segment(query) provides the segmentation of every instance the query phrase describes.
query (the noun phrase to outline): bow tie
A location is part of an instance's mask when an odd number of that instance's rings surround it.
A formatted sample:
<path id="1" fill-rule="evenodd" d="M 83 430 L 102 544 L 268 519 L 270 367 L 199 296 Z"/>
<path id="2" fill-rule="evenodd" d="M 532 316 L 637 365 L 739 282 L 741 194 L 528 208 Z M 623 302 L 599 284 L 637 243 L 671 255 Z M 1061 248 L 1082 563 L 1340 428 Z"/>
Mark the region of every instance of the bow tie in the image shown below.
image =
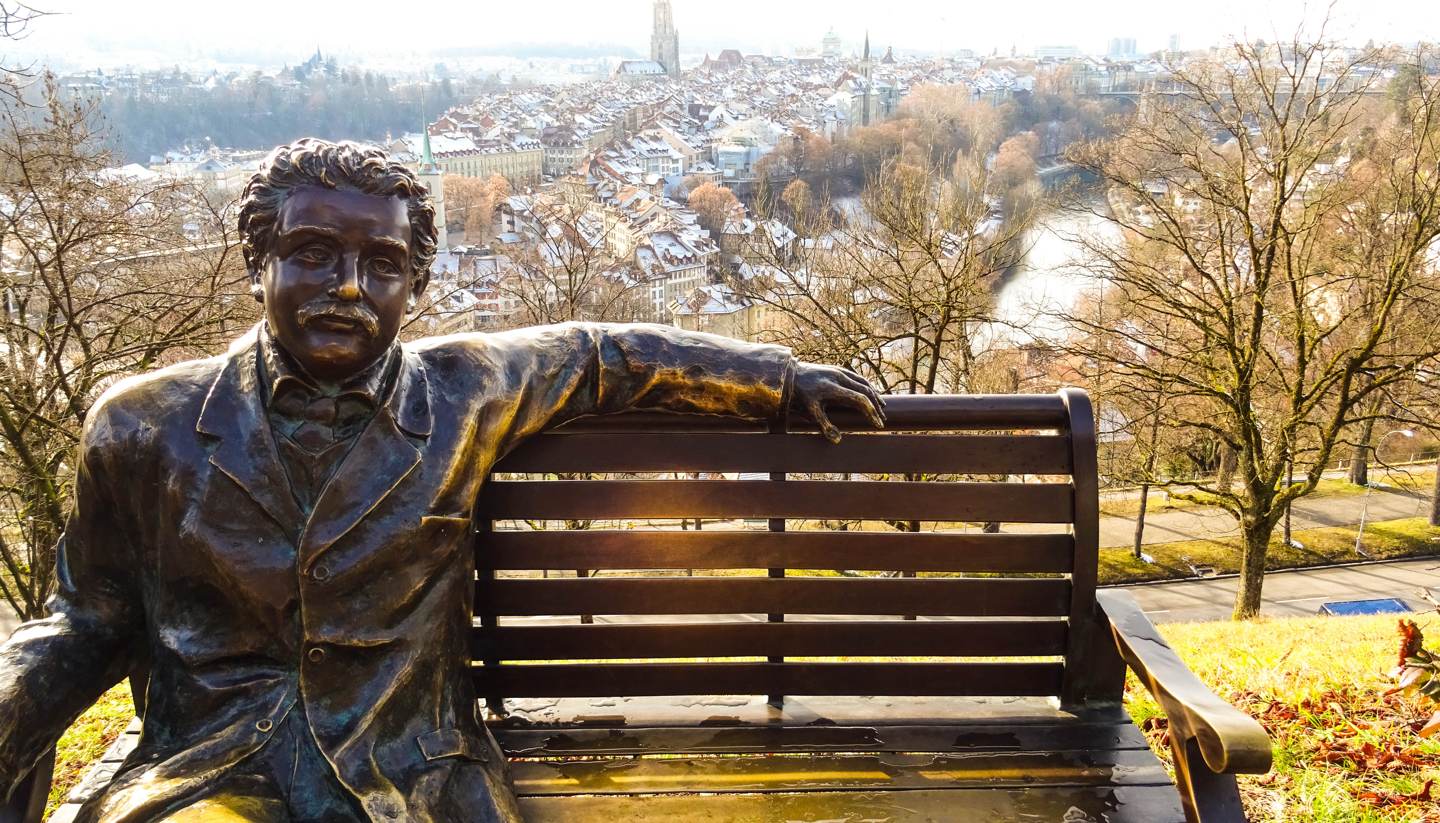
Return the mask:
<path id="1" fill-rule="evenodd" d="M 318 393 L 297 380 L 283 380 L 277 387 L 271 409 L 272 420 L 280 432 L 308 451 L 317 452 L 358 434 L 374 413 L 374 405 L 364 393 L 356 391 L 343 393 L 335 396 Z"/>

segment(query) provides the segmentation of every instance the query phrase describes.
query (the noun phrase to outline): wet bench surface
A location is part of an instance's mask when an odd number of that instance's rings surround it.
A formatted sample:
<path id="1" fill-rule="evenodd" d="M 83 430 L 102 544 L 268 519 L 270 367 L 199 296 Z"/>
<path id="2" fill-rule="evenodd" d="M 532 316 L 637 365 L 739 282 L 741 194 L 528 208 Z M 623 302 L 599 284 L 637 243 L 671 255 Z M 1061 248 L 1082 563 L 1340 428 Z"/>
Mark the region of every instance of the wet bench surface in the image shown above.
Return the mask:
<path id="1" fill-rule="evenodd" d="M 1129 718 L 1115 712 L 1070 713 L 1040 699 L 788 699 L 783 711 L 758 698 L 741 702 L 719 697 L 678 700 L 665 699 L 517 701 L 510 716 L 492 726 L 511 760 L 513 779 L 527 820 L 903 821 L 1177 821 L 1185 819 L 1174 784 Z"/>

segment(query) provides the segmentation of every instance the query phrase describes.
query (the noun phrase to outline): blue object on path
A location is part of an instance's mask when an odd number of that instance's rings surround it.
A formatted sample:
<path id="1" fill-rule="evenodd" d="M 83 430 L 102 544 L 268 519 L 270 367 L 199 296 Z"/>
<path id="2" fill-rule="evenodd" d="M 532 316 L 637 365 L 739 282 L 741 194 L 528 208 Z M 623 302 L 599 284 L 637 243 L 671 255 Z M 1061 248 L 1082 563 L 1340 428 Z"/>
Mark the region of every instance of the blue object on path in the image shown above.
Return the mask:
<path id="1" fill-rule="evenodd" d="M 1409 613 L 1414 610 L 1406 603 L 1398 598 L 1380 598 L 1372 599 L 1328 602 L 1321 605 L 1317 613 L 1322 615 L 1345 616 L 1396 613 Z"/>

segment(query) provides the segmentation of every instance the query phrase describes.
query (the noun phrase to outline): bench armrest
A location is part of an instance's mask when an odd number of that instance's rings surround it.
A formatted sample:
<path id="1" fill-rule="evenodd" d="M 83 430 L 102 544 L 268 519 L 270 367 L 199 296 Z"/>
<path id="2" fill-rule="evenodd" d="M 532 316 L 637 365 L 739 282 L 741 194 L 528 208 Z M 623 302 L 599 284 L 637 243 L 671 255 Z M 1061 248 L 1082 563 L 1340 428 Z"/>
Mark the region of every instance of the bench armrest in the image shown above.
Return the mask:
<path id="1" fill-rule="evenodd" d="M 1097 590 L 1097 601 L 1108 617 L 1120 655 L 1162 707 L 1170 724 L 1171 734 L 1196 744 L 1208 769 L 1217 774 L 1264 773 L 1272 766 L 1272 746 L 1269 737 L 1257 721 L 1222 700 L 1193 674 L 1163 638 L 1130 593 L 1113 589 Z"/>

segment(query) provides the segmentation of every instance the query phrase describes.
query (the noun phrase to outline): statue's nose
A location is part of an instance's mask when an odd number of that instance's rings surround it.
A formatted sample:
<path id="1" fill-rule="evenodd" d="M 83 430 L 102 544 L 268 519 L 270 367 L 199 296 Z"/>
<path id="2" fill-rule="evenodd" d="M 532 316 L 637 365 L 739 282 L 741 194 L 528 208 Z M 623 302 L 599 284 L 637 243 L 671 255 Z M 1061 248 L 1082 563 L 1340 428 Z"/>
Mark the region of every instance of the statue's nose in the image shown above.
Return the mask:
<path id="1" fill-rule="evenodd" d="M 341 260 L 335 283 L 331 290 L 332 294 L 338 299 L 349 301 L 356 301 L 360 299 L 361 295 L 359 283 L 359 262 L 358 255 L 344 255 Z"/>

